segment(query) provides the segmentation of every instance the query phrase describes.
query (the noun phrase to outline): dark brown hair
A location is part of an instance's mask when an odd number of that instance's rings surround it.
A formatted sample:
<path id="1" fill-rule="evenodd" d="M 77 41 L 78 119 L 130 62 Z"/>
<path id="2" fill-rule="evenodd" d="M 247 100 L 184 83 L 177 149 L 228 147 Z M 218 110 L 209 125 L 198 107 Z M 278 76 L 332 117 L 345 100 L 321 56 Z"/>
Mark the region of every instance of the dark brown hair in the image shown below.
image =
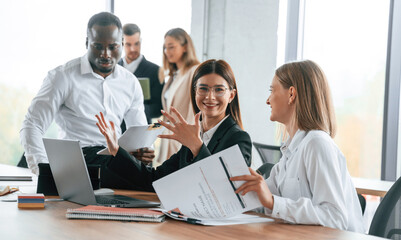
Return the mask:
<path id="1" fill-rule="evenodd" d="M 141 33 L 140 29 L 136 24 L 128 23 L 123 26 L 123 33 L 124 35 L 131 36 L 137 33 Z"/>
<path id="2" fill-rule="evenodd" d="M 210 59 L 200 64 L 196 69 L 193 75 L 191 86 L 191 97 L 193 109 L 195 114 L 196 114 L 200 111 L 197 105 L 195 100 L 196 92 L 196 87 L 198 79 L 206 75 L 214 73 L 220 76 L 226 80 L 229 86 L 230 91 L 236 89 L 236 93 L 234 98 L 228 105 L 226 111 L 226 115 L 230 114 L 237 124 L 243 129 L 239 104 L 238 91 L 234 74 L 229 64 L 223 60 Z"/>

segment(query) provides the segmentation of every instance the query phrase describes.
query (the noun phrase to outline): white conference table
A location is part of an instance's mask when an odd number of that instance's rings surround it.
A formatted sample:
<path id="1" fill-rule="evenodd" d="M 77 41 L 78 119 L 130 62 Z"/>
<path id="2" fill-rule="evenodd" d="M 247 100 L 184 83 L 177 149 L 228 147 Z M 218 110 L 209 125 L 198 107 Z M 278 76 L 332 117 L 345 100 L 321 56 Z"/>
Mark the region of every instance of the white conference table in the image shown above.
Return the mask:
<path id="1" fill-rule="evenodd" d="M 373 195 L 375 196 L 384 197 L 385 195 L 394 183 L 393 181 L 385 181 L 376 179 L 372 179 L 360 178 L 353 177 L 352 179 L 355 187 L 358 193 L 361 194 Z M 37 176 L 31 173 L 29 169 L 12 166 L 4 164 L 0 164 L 0 176 L 7 176 L 11 175 L 22 176 L 32 176 L 33 181 L 14 181 L 11 183 L 22 187 L 27 186 L 36 187 L 37 181 Z M 1 186 L 1 181 L 0 184 Z"/>
<path id="2" fill-rule="evenodd" d="M 114 237 L 118 236 L 126 238 L 134 236 L 144 239 L 203 239 L 207 238 L 230 239 L 259 239 L 263 238 L 284 239 L 292 238 L 299 239 L 382 239 L 373 236 L 345 231 L 319 226 L 286 224 L 279 220 L 268 223 L 247 224 L 227 226 L 207 227 L 197 225 L 193 225 L 170 219 L 166 219 L 165 223 L 157 224 L 151 224 L 147 223 L 92 220 L 84 220 L 80 221 L 68 220 L 65 216 L 66 209 L 79 207 L 80 205 L 66 201 L 60 202 L 45 202 L 45 210 L 18 210 L 16 202 L 8 202 L 0 201 L 0 221 L 5 229 L 3 233 L 7 236 L 17 239 L 29 238 L 34 239 L 42 239 L 50 236 L 59 239 L 94 239 Z M 20 186 L 21 192 L 32 193 L 36 192 L 37 178 L 33 175 L 33 181 L 0 181 L 0 185 Z M 0 175 L 31 175 L 30 170 L 2 164 L 0 164 Z M 115 190 L 119 194 L 136 197 L 146 200 L 157 201 L 157 197 L 154 193 L 150 193 L 122 190 Z M 361 187 L 365 181 L 357 181 L 356 186 Z"/>

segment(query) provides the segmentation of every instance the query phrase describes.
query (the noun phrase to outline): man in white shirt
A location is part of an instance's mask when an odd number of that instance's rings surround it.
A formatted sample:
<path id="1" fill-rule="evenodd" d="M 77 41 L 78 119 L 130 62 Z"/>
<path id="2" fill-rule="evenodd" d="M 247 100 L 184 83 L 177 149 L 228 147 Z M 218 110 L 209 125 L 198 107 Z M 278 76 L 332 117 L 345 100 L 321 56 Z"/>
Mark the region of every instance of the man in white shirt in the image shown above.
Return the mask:
<path id="1" fill-rule="evenodd" d="M 97 128 L 95 114 L 102 112 L 108 120 L 116 123 L 116 134 L 121 135 L 120 125 L 123 119 L 130 125 L 147 125 L 143 102 L 143 96 L 140 84 L 133 74 L 117 64 L 121 56 L 123 44 L 122 26 L 119 18 L 110 13 L 102 12 L 91 17 L 88 23 L 86 45 L 88 50 L 84 56 L 72 60 L 61 66 L 49 71 L 37 95 L 32 101 L 24 120 L 20 134 L 21 142 L 24 148 L 28 165 L 34 174 L 38 174 L 38 163 L 48 162 L 42 140 L 43 135 L 54 119 L 59 128 L 59 137 L 65 139 L 75 139 L 81 142 L 87 164 L 102 164 L 101 177 L 102 187 L 121 187 L 125 184 L 106 168 L 105 163 L 111 158 L 107 156 L 100 156 L 95 153 L 106 145 L 106 141 Z"/>

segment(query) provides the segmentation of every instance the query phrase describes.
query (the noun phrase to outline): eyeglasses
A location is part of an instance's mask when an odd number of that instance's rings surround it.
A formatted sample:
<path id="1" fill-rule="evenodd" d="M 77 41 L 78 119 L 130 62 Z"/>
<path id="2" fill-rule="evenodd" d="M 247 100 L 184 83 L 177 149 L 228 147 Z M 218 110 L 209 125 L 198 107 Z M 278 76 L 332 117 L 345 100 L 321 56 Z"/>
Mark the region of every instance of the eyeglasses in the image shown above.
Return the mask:
<path id="1" fill-rule="evenodd" d="M 199 85 L 195 87 L 196 93 L 201 96 L 205 96 L 209 94 L 210 89 L 212 89 L 212 91 L 215 97 L 220 97 L 224 96 L 228 88 L 224 86 L 215 86 L 211 87 L 207 86 Z"/>

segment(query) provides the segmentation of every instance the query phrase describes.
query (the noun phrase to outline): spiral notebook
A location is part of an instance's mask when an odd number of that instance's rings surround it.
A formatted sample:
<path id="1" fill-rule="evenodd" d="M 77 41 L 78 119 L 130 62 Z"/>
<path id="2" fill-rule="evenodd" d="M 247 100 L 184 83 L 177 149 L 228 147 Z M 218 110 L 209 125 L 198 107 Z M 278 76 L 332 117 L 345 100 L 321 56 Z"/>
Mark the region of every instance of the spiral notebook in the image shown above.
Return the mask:
<path id="1" fill-rule="evenodd" d="M 152 222 L 163 222 L 165 218 L 164 214 L 160 212 L 146 209 L 130 208 L 108 207 L 92 205 L 87 206 L 74 209 L 67 209 L 66 216 L 69 219 L 89 219 L 108 220 L 129 221 Z"/>

